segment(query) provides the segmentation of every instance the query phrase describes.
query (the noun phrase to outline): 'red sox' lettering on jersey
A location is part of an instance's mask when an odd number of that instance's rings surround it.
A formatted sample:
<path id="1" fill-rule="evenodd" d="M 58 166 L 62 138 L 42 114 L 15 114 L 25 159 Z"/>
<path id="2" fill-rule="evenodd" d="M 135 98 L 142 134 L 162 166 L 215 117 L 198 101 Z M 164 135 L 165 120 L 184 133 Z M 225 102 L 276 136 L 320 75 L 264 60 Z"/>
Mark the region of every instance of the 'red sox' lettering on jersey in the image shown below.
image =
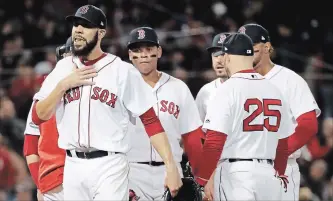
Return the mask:
<path id="1" fill-rule="evenodd" d="M 103 88 L 97 86 L 93 88 L 93 96 L 92 94 L 91 99 L 95 100 L 99 100 L 101 103 L 105 103 L 109 106 L 113 108 L 114 108 L 117 100 L 118 96 L 106 89 L 101 89 Z"/>
<path id="2" fill-rule="evenodd" d="M 179 115 L 180 109 L 180 107 L 174 103 L 175 102 L 165 100 L 161 100 L 160 102 L 161 106 L 160 111 L 163 112 L 167 112 L 172 115 L 173 115 L 177 120 Z"/>

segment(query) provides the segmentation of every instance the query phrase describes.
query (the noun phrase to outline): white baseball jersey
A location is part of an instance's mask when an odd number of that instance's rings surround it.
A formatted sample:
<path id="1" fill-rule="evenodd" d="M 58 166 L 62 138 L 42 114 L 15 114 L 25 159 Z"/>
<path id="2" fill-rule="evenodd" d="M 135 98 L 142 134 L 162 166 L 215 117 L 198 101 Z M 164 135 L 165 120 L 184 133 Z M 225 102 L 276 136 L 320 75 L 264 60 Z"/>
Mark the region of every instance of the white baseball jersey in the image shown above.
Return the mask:
<path id="1" fill-rule="evenodd" d="M 35 135 L 40 136 L 40 133 L 39 126 L 34 124 L 32 120 L 32 113 L 33 103 L 32 105 L 29 112 L 26 123 L 26 126 L 24 134 Z"/>
<path id="2" fill-rule="evenodd" d="M 207 105 L 210 99 L 216 91 L 219 85 L 220 86 L 222 83 L 221 78 L 218 78 L 204 85 L 199 91 L 196 97 L 196 101 L 195 99 L 198 108 L 201 120 L 204 121 L 206 114 L 207 109 Z"/>
<path id="3" fill-rule="evenodd" d="M 293 125 L 293 132 L 296 127 L 297 123 L 296 119 L 301 115 L 308 112 L 315 110 L 317 117 L 320 115 L 321 111 L 318 106 L 306 82 L 303 78 L 293 71 L 289 69 L 279 65 L 275 65 L 264 77 L 276 86 L 281 92 L 288 106 L 288 110 L 292 113 L 290 122 L 291 121 Z M 299 149 L 288 157 L 291 158 L 299 158 L 301 154 L 301 150 Z"/>
<path id="4" fill-rule="evenodd" d="M 194 130 L 202 126 L 202 122 L 200 119 L 198 111 L 193 97 L 189 89 L 185 83 L 178 79 L 164 73 L 163 72 L 157 84 L 153 88 L 149 86 L 154 97 L 154 102 L 157 102 L 154 107 L 155 112 L 158 116 L 165 131 L 168 137 L 174 157 L 177 162 L 181 162 L 182 158 L 183 150 L 180 145 L 181 136 Z M 162 159 L 156 150 L 152 146 L 140 119 L 136 117 L 135 122 L 135 128 L 130 132 L 131 148 L 127 155 L 130 162 L 135 162 L 163 161 Z"/>
<path id="5" fill-rule="evenodd" d="M 292 133 L 287 104 L 283 99 L 281 92 L 275 86 L 265 79 L 259 74 L 252 71 L 242 71 L 233 75 L 218 88 L 214 96 L 209 103 L 203 128 L 224 133 L 228 135 L 224 147 L 223 153 L 221 159 L 231 158 L 250 159 L 275 159 L 276 150 L 279 139 L 287 138 Z"/>
<path id="6" fill-rule="evenodd" d="M 63 149 L 75 149 L 78 151 L 95 150 L 93 149 L 115 152 L 127 152 L 129 148 L 129 140 L 126 134 L 128 129 L 129 119 L 130 116 L 139 116 L 145 112 L 156 103 L 151 91 L 147 86 L 137 69 L 132 65 L 111 54 L 108 54 L 93 65 L 98 73 L 97 77 L 89 79 L 96 83 L 92 86 L 82 86 L 67 91 L 62 100 L 58 105 L 56 113 L 56 118 L 59 135 L 58 146 Z M 74 64 L 79 68 L 83 68 L 86 66 L 80 62 L 80 58 L 69 56 L 59 61 L 54 69 L 46 78 L 40 90 L 34 97 L 35 100 L 42 100 L 47 97 L 62 79 L 71 74 Z"/>

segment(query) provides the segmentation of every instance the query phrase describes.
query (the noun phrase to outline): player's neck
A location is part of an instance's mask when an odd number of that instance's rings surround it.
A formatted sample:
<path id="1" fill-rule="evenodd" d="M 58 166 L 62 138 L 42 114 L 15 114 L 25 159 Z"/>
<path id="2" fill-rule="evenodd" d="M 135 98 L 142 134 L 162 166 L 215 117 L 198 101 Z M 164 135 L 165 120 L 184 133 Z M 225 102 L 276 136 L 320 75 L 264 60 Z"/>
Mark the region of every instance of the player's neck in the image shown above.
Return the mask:
<path id="1" fill-rule="evenodd" d="M 92 50 L 90 54 L 84 59 L 87 60 L 94 60 L 98 58 L 105 53 L 100 49 L 102 48 L 97 48 L 96 46 L 96 48 Z"/>
<path id="2" fill-rule="evenodd" d="M 153 88 L 159 80 L 162 74 L 162 73 L 156 70 L 155 70 L 150 73 L 146 75 L 142 75 L 143 78 L 146 83 L 148 84 Z"/>
<path id="3" fill-rule="evenodd" d="M 269 60 L 265 62 L 261 62 L 259 63 L 254 67 L 257 72 L 263 76 L 264 76 L 273 68 L 275 64 L 269 59 Z"/>

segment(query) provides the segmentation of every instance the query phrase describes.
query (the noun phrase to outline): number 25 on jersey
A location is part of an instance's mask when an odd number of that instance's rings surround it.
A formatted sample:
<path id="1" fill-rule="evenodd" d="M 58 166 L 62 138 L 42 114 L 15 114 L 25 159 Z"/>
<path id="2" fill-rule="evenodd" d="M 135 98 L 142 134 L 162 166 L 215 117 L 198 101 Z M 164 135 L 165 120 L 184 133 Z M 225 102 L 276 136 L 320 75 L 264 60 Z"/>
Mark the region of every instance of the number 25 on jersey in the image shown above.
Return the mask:
<path id="1" fill-rule="evenodd" d="M 252 107 L 256 107 L 256 108 L 248 117 L 243 120 L 243 131 L 245 132 L 258 131 L 262 131 L 265 129 L 264 128 L 271 132 L 277 132 L 280 126 L 281 118 L 281 114 L 279 110 L 275 109 L 270 109 L 270 106 L 280 106 L 282 105 L 281 100 L 275 99 L 263 99 L 262 101 L 256 98 L 252 98 L 254 99 L 247 99 L 244 105 L 244 110 L 249 113 L 250 111 L 250 106 Z M 259 124 L 250 123 L 253 121 L 261 115 L 265 116 L 264 117 L 262 123 L 257 123 Z M 274 125 L 270 125 L 270 118 L 274 117 L 277 118 L 276 119 L 276 124 Z"/>

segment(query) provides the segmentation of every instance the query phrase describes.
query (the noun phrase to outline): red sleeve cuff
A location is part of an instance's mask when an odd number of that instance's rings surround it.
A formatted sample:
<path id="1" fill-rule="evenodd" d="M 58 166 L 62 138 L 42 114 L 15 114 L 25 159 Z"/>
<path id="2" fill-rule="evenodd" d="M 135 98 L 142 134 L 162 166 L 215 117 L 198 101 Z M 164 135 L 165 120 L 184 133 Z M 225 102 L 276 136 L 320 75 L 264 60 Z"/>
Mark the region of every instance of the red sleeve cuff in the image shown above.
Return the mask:
<path id="1" fill-rule="evenodd" d="M 26 134 L 24 138 L 24 143 L 23 152 L 24 156 L 25 156 L 34 155 L 32 154 L 38 155 L 38 144 L 39 136 L 35 135 L 32 135 Z"/>
<path id="2" fill-rule="evenodd" d="M 39 185 L 39 162 L 34 162 L 36 163 L 32 163 L 28 165 L 29 170 L 32 178 L 34 182 L 38 189 Z"/>
<path id="3" fill-rule="evenodd" d="M 160 121 L 156 115 L 154 110 L 155 109 L 151 108 L 150 109 L 140 116 L 140 118 L 145 128 L 146 132 L 147 133 L 149 137 L 151 137 L 156 134 L 164 132 L 164 130 L 162 126 Z"/>
<path id="4" fill-rule="evenodd" d="M 201 138 L 203 134 L 202 135 L 203 131 L 202 132 L 201 127 L 199 127 L 199 128 L 186 134 L 183 134 L 182 137 L 183 142 L 185 151 L 190 163 L 193 175 L 196 175 L 199 167 L 198 167 L 200 163 L 200 157 L 202 150 Z"/>
<path id="5" fill-rule="evenodd" d="M 33 105 L 32 114 L 32 120 L 34 124 L 39 125 L 44 122 L 45 122 L 45 121 L 39 118 L 36 110 L 36 106 L 38 101 L 35 101 Z"/>
<path id="6" fill-rule="evenodd" d="M 224 145 L 227 138 L 227 135 L 223 133 L 215 131 L 209 130 L 206 132 L 206 136 L 205 145 L 204 143 L 201 159 L 201 161 L 205 161 L 206 162 L 201 162 L 200 165 L 198 176 L 204 179 L 209 180 L 210 177 L 216 168 L 218 162 L 221 156 Z"/>

